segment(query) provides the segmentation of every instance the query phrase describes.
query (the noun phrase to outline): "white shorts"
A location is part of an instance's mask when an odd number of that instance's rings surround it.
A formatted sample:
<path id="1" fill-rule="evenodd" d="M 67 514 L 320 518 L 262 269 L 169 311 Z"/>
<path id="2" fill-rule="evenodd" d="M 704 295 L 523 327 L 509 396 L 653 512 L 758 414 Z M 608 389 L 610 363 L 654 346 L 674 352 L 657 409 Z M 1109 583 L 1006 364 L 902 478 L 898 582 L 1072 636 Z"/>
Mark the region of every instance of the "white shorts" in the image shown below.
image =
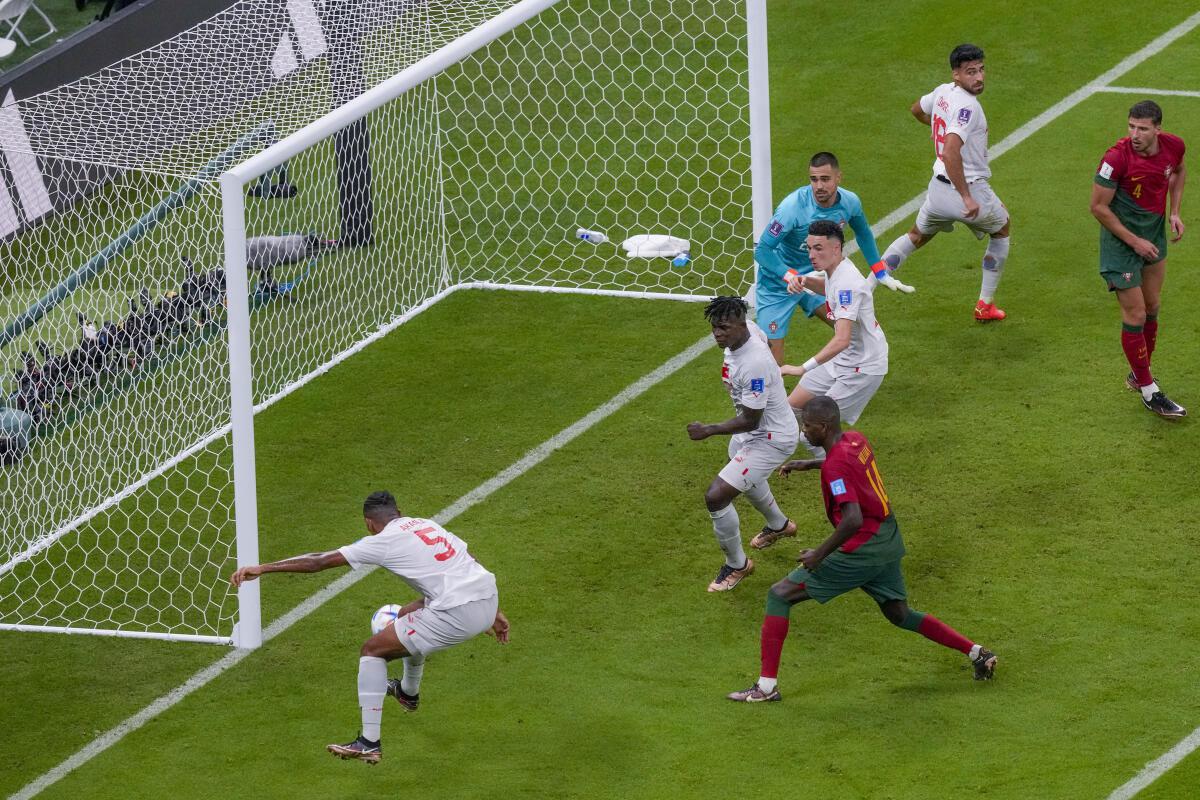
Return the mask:
<path id="1" fill-rule="evenodd" d="M 761 482 L 765 482 L 774 472 L 788 460 L 798 444 L 798 439 L 790 440 L 769 439 L 765 437 L 741 434 L 731 437 L 728 450 L 730 460 L 717 476 L 725 482 L 743 493 L 752 489 Z"/>
<path id="2" fill-rule="evenodd" d="M 831 362 L 827 362 L 804 374 L 798 385 L 816 396 L 826 396 L 837 403 L 843 423 L 853 426 L 882 383 L 885 376 L 853 372 L 835 371 Z"/>
<path id="3" fill-rule="evenodd" d="M 424 656 L 466 641 L 491 628 L 494 623 L 498 608 L 498 595 L 474 601 L 446 609 L 421 608 L 403 617 L 397 618 L 393 624 L 399 640 L 410 653 Z"/>
<path id="4" fill-rule="evenodd" d="M 1008 211 L 985 179 L 980 179 L 969 185 L 971 196 L 981 207 L 975 218 L 968 220 L 963 217 L 964 209 L 962 198 L 951 184 L 944 183 L 936 178 L 930 180 L 926 197 L 917 215 L 916 227 L 924 235 L 951 231 L 955 222 L 963 223 L 979 237 L 999 231 L 1008 221 Z"/>

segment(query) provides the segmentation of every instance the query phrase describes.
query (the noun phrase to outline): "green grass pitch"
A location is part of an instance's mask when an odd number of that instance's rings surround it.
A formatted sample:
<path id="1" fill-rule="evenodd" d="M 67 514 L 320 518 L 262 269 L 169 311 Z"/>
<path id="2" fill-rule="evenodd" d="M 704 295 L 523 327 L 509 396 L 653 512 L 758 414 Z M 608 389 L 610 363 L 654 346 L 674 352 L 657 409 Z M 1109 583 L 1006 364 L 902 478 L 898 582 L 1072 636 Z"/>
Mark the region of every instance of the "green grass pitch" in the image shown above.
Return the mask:
<path id="1" fill-rule="evenodd" d="M 720 561 L 701 499 L 724 457 L 724 441 L 689 442 L 684 425 L 729 415 L 714 348 L 449 525 L 498 577 L 514 640 L 504 649 L 484 637 L 430 659 L 419 714 L 384 711 L 385 762 L 375 770 L 331 759 L 322 748 L 357 731 L 356 658 L 374 608 L 409 598 L 401 583 L 377 573 L 343 593 L 225 674 L 42 793 L 45 798 L 213 797 L 666 798 L 797 796 L 889 800 L 961 797 L 1102 799 L 1200 725 L 1195 645 L 1197 423 L 1156 420 L 1124 389 L 1117 309 L 1096 274 L 1097 226 L 1086 209 L 1092 173 L 1103 150 L 1122 134 L 1131 95 L 1092 95 L 993 163 L 994 186 L 1013 216 L 1013 248 L 998 299 L 1011 318 L 991 327 L 970 321 L 983 246 L 962 231 L 937 239 L 902 268 L 917 295 L 877 295 L 878 315 L 892 343 L 892 371 L 858 425 L 872 440 L 910 552 L 904 563 L 913 607 L 933 613 L 1001 654 L 996 681 L 977 685 L 962 657 L 887 624 L 864 596 L 794 608 L 780 675 L 784 702 L 766 707 L 737 707 L 722 698 L 758 674 L 758 633 L 767 586 L 791 567 L 797 548 L 787 543 L 763 554 L 756 573 L 727 597 L 703 591 Z M 360 535 L 359 503 L 368 490 L 389 486 L 411 514 L 434 514 L 707 333 L 698 305 L 616 299 L 459 292 L 256 419 L 263 559 L 334 547 Z M 927 181 L 931 145 L 906 108 L 945 77 L 948 49 L 968 39 L 988 52 L 987 111 L 993 144 L 1188 16 L 1194 9 L 1060 1 L 991 7 L 927 2 L 868 4 L 769 3 L 774 198 L 804 182 L 810 153 L 832 148 L 872 220 L 907 202 Z M 3 633 L 0 637 L 0 796 L 16 791 L 227 652 L 202 645 Z M 1183 203 L 1190 234 L 1172 252 L 1154 371 L 1174 398 L 1200 412 L 1200 328 L 1193 185 Z M 1200 32 L 1192 32 L 1115 83 L 1200 92 Z M 776 484 L 779 502 L 801 525 L 800 547 L 828 533 L 813 475 Z M 274 620 L 334 577 L 268 576 L 262 585 L 265 619 Z M 1139 795 L 1156 800 L 1195 798 L 1200 758 L 1194 754 Z M 1200 142 L 1200 97 L 1162 97 L 1166 129 Z M 828 337 L 826 327 L 796 321 L 788 353 L 807 357 Z M 745 531 L 758 527 L 752 508 L 740 506 Z M 903 228 L 881 234 L 881 249 Z"/>

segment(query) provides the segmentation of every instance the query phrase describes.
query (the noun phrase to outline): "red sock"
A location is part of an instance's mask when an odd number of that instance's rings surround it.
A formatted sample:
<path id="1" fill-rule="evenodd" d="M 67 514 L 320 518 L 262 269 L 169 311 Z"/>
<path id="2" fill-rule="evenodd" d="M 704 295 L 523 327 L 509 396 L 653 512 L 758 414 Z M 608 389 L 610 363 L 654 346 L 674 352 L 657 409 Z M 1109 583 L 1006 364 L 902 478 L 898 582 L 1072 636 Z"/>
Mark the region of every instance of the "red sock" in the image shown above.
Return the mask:
<path id="1" fill-rule="evenodd" d="M 1124 352 L 1133 372 L 1135 380 L 1139 386 L 1146 386 L 1153 382 L 1149 367 L 1149 358 L 1146 339 L 1142 327 L 1138 327 L 1134 330 L 1130 330 L 1133 326 L 1124 325 L 1122 329 L 1121 341 Z"/>
<path id="2" fill-rule="evenodd" d="M 973 646 L 972 642 L 952 628 L 930 614 L 926 614 L 917 629 L 918 633 L 939 644 L 969 654 Z"/>
<path id="3" fill-rule="evenodd" d="M 1157 317 L 1152 317 L 1149 314 L 1143 327 L 1143 331 L 1146 342 L 1147 358 L 1147 363 L 1149 367 L 1155 348 L 1158 328 L 1158 322 Z"/>
<path id="4" fill-rule="evenodd" d="M 765 616 L 762 627 L 761 636 L 761 676 L 769 678 L 777 677 L 783 645 L 789 629 L 790 622 L 788 617 L 776 616 Z"/>

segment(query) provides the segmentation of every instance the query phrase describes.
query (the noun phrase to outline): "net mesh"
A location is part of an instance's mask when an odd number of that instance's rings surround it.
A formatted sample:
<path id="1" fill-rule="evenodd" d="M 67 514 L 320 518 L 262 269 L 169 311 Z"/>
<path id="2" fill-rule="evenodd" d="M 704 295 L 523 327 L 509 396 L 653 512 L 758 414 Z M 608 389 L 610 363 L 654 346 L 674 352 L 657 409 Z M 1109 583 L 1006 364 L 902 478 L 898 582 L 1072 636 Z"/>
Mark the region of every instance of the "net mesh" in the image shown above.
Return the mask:
<path id="1" fill-rule="evenodd" d="M 5 374 L 0 422 L 0 515 L 0 624 L 228 637 L 238 610 L 226 580 L 235 560 L 222 207 L 215 175 L 399 72 L 505 10 L 510 2 L 255 1 L 238 3 L 197 28 L 72 85 L 6 106 L 0 129 L 12 183 L 0 197 L 0 298 L 4 319 L 28 321 L 40 298 L 56 298 L 34 321 L 6 329 L 0 355 Z M 246 184 L 245 218 L 250 290 L 253 403 L 268 406 L 453 287 L 472 286 L 624 292 L 691 298 L 742 291 L 753 272 L 744 6 L 723 0 L 689 2 L 565 0 L 327 138 L 314 141 L 285 165 Z M 628 258 L 616 244 L 640 232 L 689 239 L 688 258 Z M 30 152 L 46 195 L 41 214 L 31 213 L 10 166 Z M 597 245 L 574 238 L 578 228 L 604 231 L 612 241 Z M 6 229 L 4 197 L 15 198 Z"/>

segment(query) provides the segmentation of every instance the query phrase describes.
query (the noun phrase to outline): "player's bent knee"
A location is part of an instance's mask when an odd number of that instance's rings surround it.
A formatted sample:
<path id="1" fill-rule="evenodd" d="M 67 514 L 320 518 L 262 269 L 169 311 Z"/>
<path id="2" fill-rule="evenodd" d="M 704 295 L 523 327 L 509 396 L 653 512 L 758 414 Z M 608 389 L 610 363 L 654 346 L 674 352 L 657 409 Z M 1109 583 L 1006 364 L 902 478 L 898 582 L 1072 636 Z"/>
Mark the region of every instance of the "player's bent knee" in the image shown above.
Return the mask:
<path id="1" fill-rule="evenodd" d="M 705 492 L 704 499 L 707 510 L 711 512 L 720 511 L 731 504 L 740 492 L 718 476 L 710 485 Z"/>
<path id="2" fill-rule="evenodd" d="M 879 604 L 880 611 L 890 623 L 898 627 L 905 627 L 905 623 L 910 614 L 910 610 L 906 603 L 896 600 L 883 602 Z"/>
<path id="3" fill-rule="evenodd" d="M 360 649 L 360 655 L 364 657 L 373 657 L 391 660 L 404 657 L 410 655 L 397 636 L 394 626 L 388 626 L 378 633 L 366 640 Z"/>
<path id="4" fill-rule="evenodd" d="M 1123 309 L 1123 323 L 1130 326 L 1141 327 L 1145 325 L 1147 314 L 1145 307 L 1140 307 L 1128 308 Z"/>
<path id="5" fill-rule="evenodd" d="M 772 585 L 768 591 L 768 606 L 775 600 L 789 606 L 808 598 L 804 585 L 795 583 L 784 578 Z"/>

